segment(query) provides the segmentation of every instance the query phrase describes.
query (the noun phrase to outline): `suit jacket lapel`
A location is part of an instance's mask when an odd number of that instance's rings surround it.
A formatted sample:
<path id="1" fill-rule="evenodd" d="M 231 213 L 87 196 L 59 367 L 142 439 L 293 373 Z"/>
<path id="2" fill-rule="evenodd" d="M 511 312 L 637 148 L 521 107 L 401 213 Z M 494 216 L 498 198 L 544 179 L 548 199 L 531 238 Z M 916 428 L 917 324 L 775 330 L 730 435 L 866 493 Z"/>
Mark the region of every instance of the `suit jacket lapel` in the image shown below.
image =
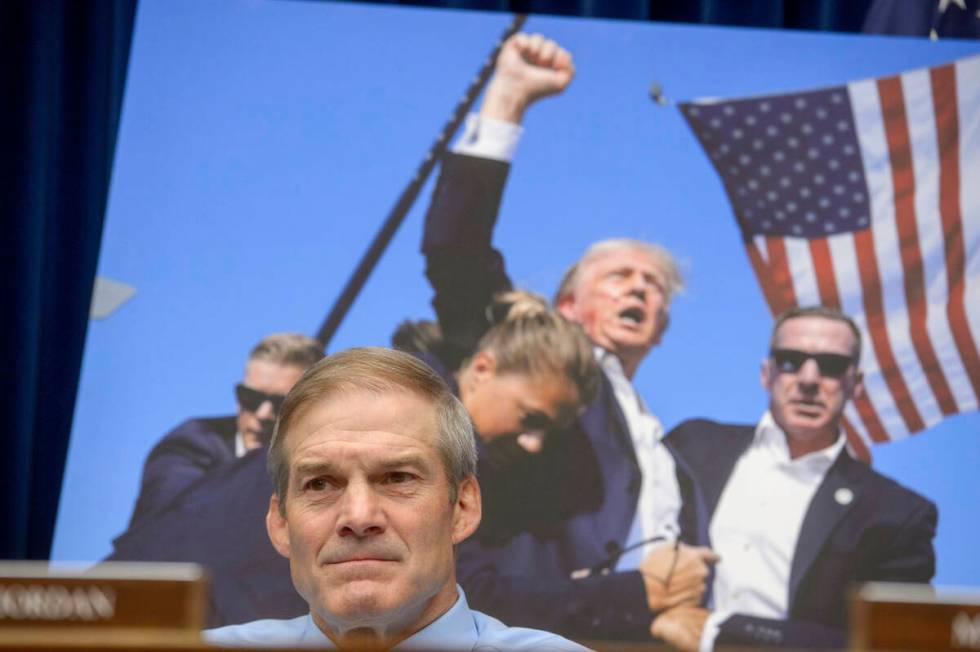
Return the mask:
<path id="1" fill-rule="evenodd" d="M 860 498 L 863 489 L 861 475 L 855 472 L 854 465 L 863 464 L 852 460 L 845 448 L 828 471 L 811 502 L 801 527 L 792 564 L 789 589 L 789 612 L 792 613 L 795 598 L 801 582 L 840 521 Z"/>
<path id="2" fill-rule="evenodd" d="M 601 375 L 602 383 L 600 397 L 602 397 L 607 419 L 611 422 L 612 428 L 603 423 L 601 427 L 603 431 L 611 431 L 615 440 L 627 455 L 633 464 L 638 464 L 635 450 L 624 412 L 618 402 L 611 382 L 604 371 Z"/>
<path id="3" fill-rule="evenodd" d="M 605 373 L 601 373 L 600 391 L 595 403 L 580 417 L 580 423 L 590 442 L 603 476 L 607 476 L 603 483 L 606 491 L 621 482 L 625 485 L 631 476 L 641 478 L 638 462 L 624 415 L 616 399 L 612 385 Z M 572 527 L 589 527 L 590 535 L 585 538 L 595 547 L 596 558 L 601 559 L 609 554 L 604 548 L 605 542 L 612 541 L 624 546 L 636 513 L 636 504 L 607 495 L 603 499 L 605 506 L 587 519 L 587 523 L 581 523 Z"/>

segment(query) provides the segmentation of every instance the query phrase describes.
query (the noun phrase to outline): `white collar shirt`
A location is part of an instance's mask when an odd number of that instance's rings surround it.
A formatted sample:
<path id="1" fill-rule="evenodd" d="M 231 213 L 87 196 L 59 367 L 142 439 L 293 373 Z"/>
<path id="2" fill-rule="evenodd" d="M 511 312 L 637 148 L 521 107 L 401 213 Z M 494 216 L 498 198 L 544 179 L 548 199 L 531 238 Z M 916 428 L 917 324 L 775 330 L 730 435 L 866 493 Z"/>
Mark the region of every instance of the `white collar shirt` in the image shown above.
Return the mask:
<path id="1" fill-rule="evenodd" d="M 663 441 L 664 429 L 658 418 L 652 414 L 625 374 L 618 357 L 596 346 L 595 351 L 598 362 L 611 383 L 616 401 L 623 413 L 642 475 L 642 479 L 637 509 L 628 540 L 622 544 L 624 548 L 644 540 L 659 536 L 668 541 L 674 541 L 679 535 L 678 521 L 681 505 L 681 500 L 674 460 Z M 617 571 L 635 570 L 644 556 L 660 544 L 647 544 L 620 557 L 616 567 Z"/>
<path id="2" fill-rule="evenodd" d="M 751 443 L 737 461 L 722 493 L 710 523 L 710 535 L 713 548 L 722 558 L 715 568 L 713 590 L 714 612 L 704 629 L 701 648 L 710 651 L 719 626 L 730 614 L 737 613 L 784 620 L 788 615 L 789 583 L 793 559 L 804 517 L 819 486 L 844 447 L 846 439 L 841 436 L 829 447 L 791 460 L 785 433 L 767 410 L 758 424 Z"/>

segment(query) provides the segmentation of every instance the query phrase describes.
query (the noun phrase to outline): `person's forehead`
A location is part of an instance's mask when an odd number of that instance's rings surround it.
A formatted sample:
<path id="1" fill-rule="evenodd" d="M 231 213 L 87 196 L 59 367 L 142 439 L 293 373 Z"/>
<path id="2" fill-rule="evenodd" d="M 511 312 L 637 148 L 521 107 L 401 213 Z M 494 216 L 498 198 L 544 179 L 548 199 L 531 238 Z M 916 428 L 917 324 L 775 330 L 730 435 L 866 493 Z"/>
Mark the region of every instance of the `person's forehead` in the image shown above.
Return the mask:
<path id="1" fill-rule="evenodd" d="M 850 353 L 854 348 L 856 343 L 854 335 L 850 328 L 845 322 L 825 317 L 811 315 L 798 317 L 787 320 L 779 328 L 776 339 L 777 346 L 785 348 L 796 348 L 811 352 L 833 352 Z"/>
<path id="2" fill-rule="evenodd" d="M 260 358 L 250 359 L 246 364 L 243 380 L 247 386 L 263 391 L 282 394 L 286 394 L 305 372 L 303 367 L 291 364 L 284 364 Z"/>
<path id="3" fill-rule="evenodd" d="M 402 451 L 413 449 L 427 453 L 434 453 L 438 437 L 438 421 L 436 408 L 432 401 L 407 390 L 394 390 L 378 392 L 355 388 L 312 400 L 303 407 L 289 429 L 287 448 L 291 453 L 318 446 L 348 445 Z"/>
<path id="4" fill-rule="evenodd" d="M 652 253 L 641 247 L 624 245 L 593 254 L 583 261 L 583 265 L 586 270 L 605 270 L 625 267 L 642 268 L 659 276 L 661 272 L 659 263 Z"/>

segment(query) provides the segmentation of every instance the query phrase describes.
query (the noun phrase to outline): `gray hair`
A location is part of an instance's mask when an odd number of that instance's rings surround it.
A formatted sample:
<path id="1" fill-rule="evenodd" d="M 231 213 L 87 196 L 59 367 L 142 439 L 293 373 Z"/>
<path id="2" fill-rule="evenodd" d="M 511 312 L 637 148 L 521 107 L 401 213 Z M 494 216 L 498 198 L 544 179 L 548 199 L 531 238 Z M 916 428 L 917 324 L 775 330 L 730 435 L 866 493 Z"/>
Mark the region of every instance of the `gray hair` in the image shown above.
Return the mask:
<path id="1" fill-rule="evenodd" d="M 672 297 L 683 290 L 684 282 L 680 267 L 672 254 L 662 246 L 640 240 L 628 238 L 613 238 L 599 241 L 591 245 L 577 262 L 572 265 L 565 273 L 553 300 L 556 305 L 574 292 L 583 270 L 594 261 L 617 251 L 628 249 L 642 252 L 650 258 L 659 274 L 665 301 L 665 307 L 669 306 Z"/>
<path id="2" fill-rule="evenodd" d="M 285 444 L 290 429 L 300 417 L 316 404 L 354 390 L 366 391 L 380 395 L 394 391 L 407 391 L 428 400 L 435 410 L 438 433 L 436 444 L 450 487 L 450 502 L 456 502 L 460 483 L 467 477 L 476 475 L 477 453 L 472 425 L 467 411 L 436 372 L 415 357 L 402 352 L 381 347 L 365 347 L 351 349 L 328 356 L 310 368 L 289 392 L 281 408 L 268 453 L 268 470 L 276 488 L 280 511 L 284 514 L 289 477 L 289 464 Z"/>
<path id="3" fill-rule="evenodd" d="M 249 360 L 260 359 L 282 365 L 292 365 L 306 369 L 324 357 L 323 346 L 320 342 L 308 336 L 299 333 L 286 332 L 267 335 L 250 351 Z"/>
<path id="4" fill-rule="evenodd" d="M 853 357 L 855 361 L 859 361 L 861 356 L 862 342 L 862 335 L 854 320 L 844 313 L 836 308 L 820 305 L 811 306 L 795 306 L 784 311 L 775 319 L 770 339 L 770 350 L 775 349 L 779 330 L 783 324 L 793 319 L 805 317 L 818 317 L 843 323 L 848 326 L 854 337 L 855 343 L 853 351 Z"/>

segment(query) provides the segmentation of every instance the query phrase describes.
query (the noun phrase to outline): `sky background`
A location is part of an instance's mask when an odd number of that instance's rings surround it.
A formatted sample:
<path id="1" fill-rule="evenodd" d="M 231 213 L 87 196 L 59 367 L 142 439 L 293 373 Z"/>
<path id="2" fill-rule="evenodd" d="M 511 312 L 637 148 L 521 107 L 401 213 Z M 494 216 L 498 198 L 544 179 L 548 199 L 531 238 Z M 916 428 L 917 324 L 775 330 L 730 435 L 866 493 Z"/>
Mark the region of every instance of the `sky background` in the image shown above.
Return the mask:
<path id="1" fill-rule="evenodd" d="M 125 529 L 137 494 L 142 462 L 162 435 L 189 417 L 231 414 L 235 408 L 233 392 L 249 349 L 266 333 L 289 330 L 313 333 L 510 16 L 504 14 L 306 2 L 242 0 L 142 0 L 138 12 L 98 274 L 135 286 L 137 294 L 110 317 L 90 324 L 52 559 L 93 561 L 109 554 L 112 539 Z M 531 16 L 525 28 L 554 38 L 573 53 L 578 74 L 567 92 L 531 109 L 506 192 L 495 239 L 516 284 L 550 296 L 565 268 L 594 240 L 625 235 L 660 242 L 682 259 L 689 288 L 674 304 L 670 329 L 636 376 L 636 386 L 667 428 L 695 415 L 733 422 L 755 422 L 767 403 L 757 377 L 771 322 L 720 182 L 677 109 L 651 103 L 647 91 L 655 80 L 671 100 L 765 94 L 832 85 L 941 63 L 980 51 L 980 43 L 706 27 Z M 874 467 L 937 502 L 940 510 L 937 584 L 980 586 L 980 560 L 974 553 L 980 485 L 980 414 L 959 415 L 907 440 L 873 448 Z M 401 319 L 432 317 L 419 246 L 430 181 L 335 337 L 330 350 L 386 343 Z"/>

